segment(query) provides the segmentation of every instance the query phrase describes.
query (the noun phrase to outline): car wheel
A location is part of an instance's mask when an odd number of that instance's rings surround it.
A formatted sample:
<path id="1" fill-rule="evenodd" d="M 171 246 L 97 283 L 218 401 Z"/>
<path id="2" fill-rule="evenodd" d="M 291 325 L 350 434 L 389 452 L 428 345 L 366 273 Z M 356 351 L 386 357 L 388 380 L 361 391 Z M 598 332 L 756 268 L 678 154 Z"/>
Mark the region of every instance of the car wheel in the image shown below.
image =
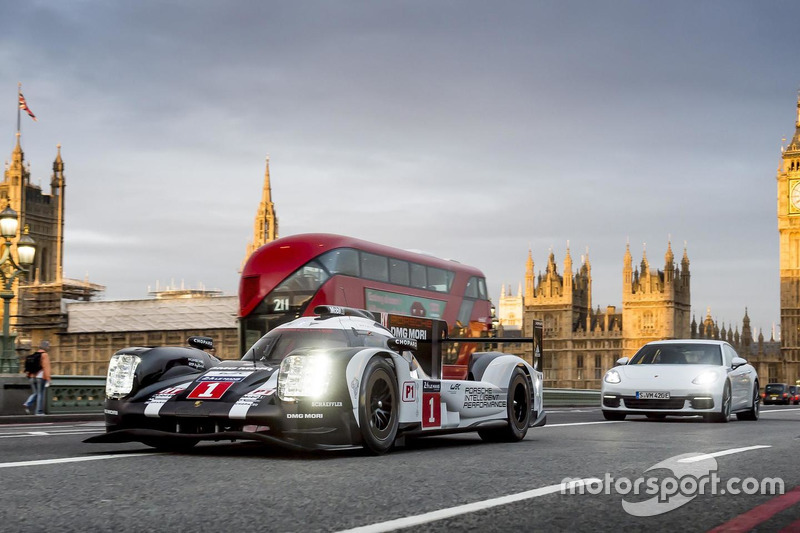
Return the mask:
<path id="1" fill-rule="evenodd" d="M 531 396 L 528 378 L 520 368 L 514 368 L 508 387 L 507 408 L 508 424 L 502 428 L 479 429 L 478 433 L 482 440 L 492 442 L 514 442 L 522 440 L 527 433 L 531 415 Z"/>
<path id="2" fill-rule="evenodd" d="M 390 450 L 394 443 L 397 434 L 399 422 L 398 413 L 398 391 L 397 382 L 393 368 L 386 360 L 380 357 L 375 357 L 370 360 L 365 369 L 360 389 L 358 414 L 363 447 L 373 454 L 383 454 Z"/>
<path id="3" fill-rule="evenodd" d="M 143 443 L 160 451 L 165 452 L 184 452 L 190 450 L 200 441 L 196 439 L 185 439 L 155 438 L 143 441 Z"/>
<path id="4" fill-rule="evenodd" d="M 613 421 L 621 421 L 626 419 L 626 413 L 620 412 L 615 411 L 603 410 L 603 415 L 606 420 Z"/>
<path id="5" fill-rule="evenodd" d="M 741 413 L 737 413 L 737 420 L 747 420 L 754 421 L 759 419 L 760 410 L 759 406 L 760 402 L 760 396 L 758 392 L 758 384 L 756 383 L 754 388 L 754 392 L 751 409 L 747 411 Z"/>
<path id="6" fill-rule="evenodd" d="M 719 423 L 727 423 L 731 413 L 731 390 L 730 383 L 726 382 L 723 391 L 721 408 L 719 413 L 715 413 L 709 417 L 711 421 Z"/>

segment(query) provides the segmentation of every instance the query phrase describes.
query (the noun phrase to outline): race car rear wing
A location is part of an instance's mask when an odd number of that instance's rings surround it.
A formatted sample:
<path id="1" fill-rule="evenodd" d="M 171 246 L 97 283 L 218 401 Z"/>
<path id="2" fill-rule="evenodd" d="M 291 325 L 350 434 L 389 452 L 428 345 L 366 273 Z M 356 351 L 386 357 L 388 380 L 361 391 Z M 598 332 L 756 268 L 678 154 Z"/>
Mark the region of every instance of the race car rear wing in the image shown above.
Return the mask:
<path id="1" fill-rule="evenodd" d="M 449 344 L 459 343 L 480 344 L 491 346 L 504 343 L 531 344 L 531 363 L 534 368 L 541 369 L 543 329 L 541 320 L 534 320 L 532 324 L 533 336 L 527 337 L 449 337 L 447 323 L 443 320 L 411 316 L 380 313 L 380 323 L 390 331 L 398 339 L 414 339 L 418 345 L 413 351 L 418 362 L 427 375 L 434 379 L 441 379 L 444 347 Z"/>

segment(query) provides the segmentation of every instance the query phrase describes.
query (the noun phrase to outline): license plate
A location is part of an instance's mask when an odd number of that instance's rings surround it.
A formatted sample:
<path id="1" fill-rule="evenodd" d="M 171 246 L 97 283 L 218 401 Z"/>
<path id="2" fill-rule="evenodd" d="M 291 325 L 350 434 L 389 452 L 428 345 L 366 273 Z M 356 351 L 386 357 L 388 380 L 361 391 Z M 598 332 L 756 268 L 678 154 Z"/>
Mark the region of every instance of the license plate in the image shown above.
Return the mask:
<path id="1" fill-rule="evenodd" d="M 778 398 L 778 396 L 777 395 L 773 395 L 769 397 L 771 398 L 770 399 L 774 400 Z"/>
<path id="2" fill-rule="evenodd" d="M 670 392 L 636 392 L 636 399 L 652 399 L 659 400 L 670 399 Z"/>

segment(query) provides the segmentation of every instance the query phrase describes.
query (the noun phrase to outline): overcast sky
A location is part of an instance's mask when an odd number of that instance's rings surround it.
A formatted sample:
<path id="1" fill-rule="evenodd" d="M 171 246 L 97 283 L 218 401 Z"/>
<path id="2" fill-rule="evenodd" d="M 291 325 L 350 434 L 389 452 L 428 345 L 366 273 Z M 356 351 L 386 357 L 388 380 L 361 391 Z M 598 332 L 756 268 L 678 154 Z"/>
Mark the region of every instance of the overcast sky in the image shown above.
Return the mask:
<path id="1" fill-rule="evenodd" d="M 158 283 L 217 288 L 233 295 L 260 197 L 267 154 L 281 235 L 314 232 L 340 233 L 402 248 L 419 249 L 481 268 L 496 303 L 503 283 L 518 291 L 530 246 L 537 271 L 544 270 L 551 247 L 561 270 L 568 241 L 576 271 L 587 246 L 592 267 L 594 306 L 621 305 L 623 255 L 628 240 L 636 265 L 645 246 L 652 267 L 662 268 L 669 237 L 678 261 L 686 244 L 691 263 L 693 312 L 699 322 L 709 306 L 715 319 L 740 326 L 746 306 L 754 326 L 768 331 L 780 320 L 776 181 L 782 138 L 793 136 L 800 71 L 797 64 L 799 5 L 796 1 L 747 2 L 735 1 L 366 2 L 170 1 L 109 2 L 92 0 L 1 2 L 4 23 L 0 38 L 0 114 L 0 152 L 9 160 L 15 142 L 17 81 L 39 122 L 23 116 L 22 145 L 33 175 L 48 194 L 52 162 L 61 142 L 66 178 L 65 276 L 106 285 L 106 299 L 142 298 Z"/>

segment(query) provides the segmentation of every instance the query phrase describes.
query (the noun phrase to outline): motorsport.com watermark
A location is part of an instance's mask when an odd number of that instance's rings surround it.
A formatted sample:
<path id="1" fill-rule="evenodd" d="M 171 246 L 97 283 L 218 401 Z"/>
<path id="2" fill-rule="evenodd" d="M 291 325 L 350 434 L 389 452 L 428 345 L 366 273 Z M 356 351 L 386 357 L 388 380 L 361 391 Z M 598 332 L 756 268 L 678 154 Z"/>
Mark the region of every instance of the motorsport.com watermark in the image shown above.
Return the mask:
<path id="1" fill-rule="evenodd" d="M 626 477 L 613 477 L 610 473 L 606 473 L 603 478 L 565 478 L 562 482 L 561 494 L 578 495 L 606 495 L 617 494 L 623 496 L 622 507 L 628 513 L 635 516 L 655 516 L 669 512 L 689 502 L 698 495 L 779 495 L 785 493 L 784 479 L 766 477 L 759 480 L 752 477 L 740 478 L 735 476 L 723 481 L 717 473 L 717 463 L 714 458 L 704 454 L 688 453 L 667 459 L 649 468 L 646 472 L 657 469 L 670 470 L 672 475 L 639 477 L 634 479 Z M 651 498 L 637 501 L 630 501 L 624 497 L 652 496 Z"/>

